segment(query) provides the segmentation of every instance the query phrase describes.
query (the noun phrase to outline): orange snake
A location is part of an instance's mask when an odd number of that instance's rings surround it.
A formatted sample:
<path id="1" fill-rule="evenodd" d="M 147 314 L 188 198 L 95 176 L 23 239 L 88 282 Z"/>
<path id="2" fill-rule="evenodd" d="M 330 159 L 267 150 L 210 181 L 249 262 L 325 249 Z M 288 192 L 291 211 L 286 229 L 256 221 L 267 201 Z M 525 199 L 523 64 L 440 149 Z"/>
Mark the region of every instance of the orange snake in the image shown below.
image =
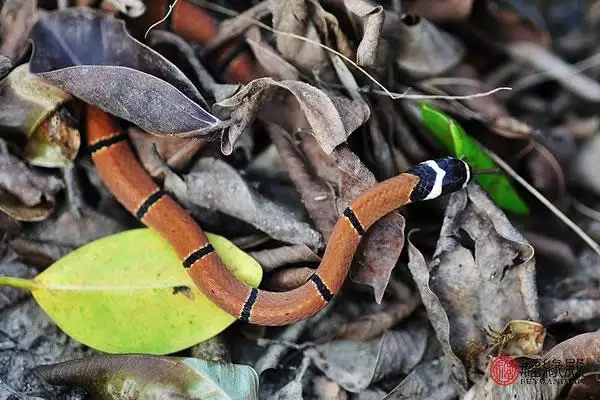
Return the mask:
<path id="1" fill-rule="evenodd" d="M 334 227 L 318 268 L 304 285 L 287 292 L 271 292 L 253 288 L 238 280 L 221 261 L 203 231 L 187 212 L 158 186 L 147 173 L 132 151 L 126 134 L 120 130 L 114 118 L 95 106 L 87 106 L 87 132 L 88 148 L 102 180 L 123 206 L 143 223 L 158 232 L 175 250 L 192 280 L 205 295 L 223 310 L 246 322 L 262 325 L 285 325 L 307 318 L 322 309 L 340 289 L 345 279 L 358 245 L 365 232 L 377 221 L 385 215 L 411 202 L 431 199 L 465 187 L 472 178 L 471 168 L 463 161 L 450 157 L 418 164 L 407 172 L 381 182 L 359 197 L 345 210 Z"/>

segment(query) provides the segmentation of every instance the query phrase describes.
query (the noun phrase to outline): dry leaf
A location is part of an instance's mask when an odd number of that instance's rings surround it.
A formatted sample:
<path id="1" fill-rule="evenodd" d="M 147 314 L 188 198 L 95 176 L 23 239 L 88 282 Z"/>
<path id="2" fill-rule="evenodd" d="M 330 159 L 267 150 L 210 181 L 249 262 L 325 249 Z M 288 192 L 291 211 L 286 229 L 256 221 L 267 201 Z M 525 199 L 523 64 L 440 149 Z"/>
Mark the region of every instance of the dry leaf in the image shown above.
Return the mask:
<path id="1" fill-rule="evenodd" d="M 383 26 L 385 15 L 383 11 L 383 7 L 378 5 L 373 4 L 364 0 L 344 0 L 344 5 L 353 13 L 360 17 L 363 22 L 363 35 L 356 52 L 357 63 L 362 66 L 373 66 L 377 60 L 379 42 Z"/>
<path id="2" fill-rule="evenodd" d="M 252 190 L 237 172 L 230 166 L 223 161 L 211 158 L 203 158 L 198 161 L 190 172 L 178 183 L 175 176 L 167 176 L 165 187 L 173 192 L 179 200 L 210 210 L 215 210 L 243 221 L 277 240 L 293 244 L 305 244 L 313 249 L 319 249 L 323 245 L 321 236 L 305 222 L 300 221 L 287 209 L 283 206 L 273 202 Z"/>
<path id="3" fill-rule="evenodd" d="M 303 82 L 291 80 L 277 81 L 270 78 L 259 78 L 249 83 L 232 96 L 220 101 L 213 106 L 213 110 L 224 118 L 230 118 L 233 122 L 222 141 L 222 152 L 227 155 L 231 153 L 235 141 L 243 134 L 248 131 L 256 118 L 260 108 L 277 95 L 284 89 L 293 94 L 312 129 L 314 135 L 325 152 L 330 155 L 336 146 L 346 141 L 347 137 L 369 116 L 366 105 L 351 101 L 337 96 L 331 97 L 315 87 Z M 355 118 L 346 118 L 352 114 Z"/>
<path id="4" fill-rule="evenodd" d="M 311 357 L 316 366 L 330 379 L 336 382 L 346 390 L 353 393 L 357 393 L 365 389 L 372 384 L 390 375 L 407 374 L 420 362 L 425 353 L 429 336 L 431 332 L 424 323 L 417 323 L 404 330 L 386 332 L 380 337 L 366 342 L 345 340 L 338 340 L 309 349 L 304 353 Z"/>

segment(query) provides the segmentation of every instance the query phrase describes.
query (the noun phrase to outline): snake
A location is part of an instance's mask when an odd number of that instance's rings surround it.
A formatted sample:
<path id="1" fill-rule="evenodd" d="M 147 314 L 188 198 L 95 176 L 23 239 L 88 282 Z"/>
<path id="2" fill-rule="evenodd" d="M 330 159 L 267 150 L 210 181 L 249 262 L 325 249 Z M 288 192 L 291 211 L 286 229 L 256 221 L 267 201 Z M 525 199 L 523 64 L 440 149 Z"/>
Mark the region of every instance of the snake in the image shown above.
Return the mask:
<path id="1" fill-rule="evenodd" d="M 96 106 L 88 105 L 86 111 L 87 145 L 100 179 L 121 204 L 143 224 L 159 233 L 174 250 L 194 283 L 203 294 L 220 308 L 243 322 L 257 325 L 274 326 L 287 325 L 310 317 L 325 307 L 341 289 L 347 275 L 359 243 L 371 226 L 384 216 L 408 204 L 433 199 L 466 187 L 473 177 L 472 168 L 464 161 L 450 156 L 425 161 L 415 165 L 405 172 L 380 182 L 358 197 L 343 211 L 333 228 L 318 267 L 304 284 L 290 291 L 274 292 L 254 288 L 239 280 L 222 261 L 200 226 L 176 201 L 157 185 L 138 160 L 131 147 L 126 132 L 120 129 L 117 119 Z"/>

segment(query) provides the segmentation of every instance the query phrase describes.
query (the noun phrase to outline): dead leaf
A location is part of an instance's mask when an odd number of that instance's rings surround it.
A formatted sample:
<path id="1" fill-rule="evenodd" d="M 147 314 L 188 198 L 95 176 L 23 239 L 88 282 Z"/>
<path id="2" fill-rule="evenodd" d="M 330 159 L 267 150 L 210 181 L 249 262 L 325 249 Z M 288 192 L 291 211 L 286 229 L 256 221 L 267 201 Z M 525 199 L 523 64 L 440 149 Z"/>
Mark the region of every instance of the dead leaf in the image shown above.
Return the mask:
<path id="1" fill-rule="evenodd" d="M 330 155 L 336 146 L 346 141 L 347 137 L 368 117 L 367 106 L 362 104 L 338 97 L 331 97 L 322 91 L 304 82 L 291 80 L 277 81 L 270 78 L 260 78 L 252 81 L 232 96 L 213 105 L 213 111 L 225 118 L 230 118 L 233 122 L 222 141 L 222 152 L 227 155 L 231 154 L 233 143 L 243 134 L 248 131 L 256 118 L 260 108 L 280 93 L 281 89 L 285 89 L 293 94 L 312 129 L 314 135 L 325 152 Z M 356 118 L 346 118 L 353 114 Z M 357 108 L 352 109 L 351 105 Z"/>
<path id="2" fill-rule="evenodd" d="M 257 20 L 259 21 L 266 17 L 270 13 L 268 1 L 262 1 L 257 4 L 247 9 L 238 15 L 225 20 L 221 22 L 218 28 L 218 34 L 207 43 L 204 45 L 204 51 L 208 53 L 213 51 L 227 42 L 244 33 L 244 32 L 257 29 L 252 20 Z"/>
<path id="3" fill-rule="evenodd" d="M 0 151 L 0 189 L 2 193 L 0 197 L 0 209 L 18 221 L 38 221 L 47 218 L 53 210 L 57 193 L 64 188 L 63 182 L 52 175 L 45 174 L 37 170 L 31 169 L 16 157 L 8 153 L 6 146 L 3 142 Z"/>
<path id="4" fill-rule="evenodd" d="M 305 354 L 311 357 L 316 366 L 330 379 L 336 382 L 346 390 L 352 393 L 357 393 L 365 389 L 372 384 L 390 375 L 407 374 L 419 363 L 424 355 L 431 332 L 426 325 L 422 324 L 411 324 L 408 329 L 396 331 L 388 331 L 378 338 L 366 342 L 345 340 L 338 340 L 306 350 Z"/>
<path id="5" fill-rule="evenodd" d="M 431 400 L 448 400 L 457 398 L 459 394 L 451 380 L 451 371 L 446 360 L 441 358 L 428 361 L 424 361 L 418 364 L 407 377 L 388 394 L 382 400 L 406 400 L 415 398 L 419 398 Z"/>
<path id="6" fill-rule="evenodd" d="M 273 202 L 252 190 L 237 172 L 231 166 L 220 160 L 212 158 L 202 158 L 197 162 L 192 170 L 178 183 L 168 177 L 164 184 L 166 188 L 173 191 L 177 198 L 205 209 L 212 210 L 234 217 L 251 225 L 275 239 L 288 243 L 297 244 L 305 244 L 313 249 L 319 249 L 323 245 L 321 236 L 305 222 L 300 221 L 287 209 L 283 206 Z"/>
<path id="7" fill-rule="evenodd" d="M 29 64 L 22 64 L 11 71 L 9 75 L 0 82 L 0 125 L 3 129 L 5 137 L 9 135 L 14 141 L 23 143 L 34 134 L 44 120 L 48 118 L 50 114 L 72 98 L 69 94 L 45 82 L 29 72 Z M 33 138 L 39 143 L 43 143 L 43 138 Z M 75 153 L 78 148 L 78 143 L 75 149 Z M 66 153 L 72 154 L 71 150 Z"/>
<path id="8" fill-rule="evenodd" d="M 397 43 L 399 47 L 396 59 L 396 65 L 404 72 L 417 79 L 421 79 L 442 74 L 459 63 L 465 54 L 465 49 L 462 43 L 449 34 L 437 27 L 427 20 L 417 15 L 409 14 L 403 14 L 399 22 L 383 34 Z"/>
<path id="9" fill-rule="evenodd" d="M 72 163 L 77 156 L 80 147 L 81 139 L 80 132 L 72 125 L 76 125 L 74 119 L 64 106 L 62 106 L 48 115 L 37 129 L 31 133 L 24 151 L 24 155 L 29 164 L 37 166 L 51 168 L 64 167 Z"/>
<path id="10" fill-rule="evenodd" d="M 24 53 L 27 47 L 27 41 L 31 30 L 37 19 L 37 0 L 8 0 L 3 3 L 0 13 L 0 25 L 2 28 L 2 41 L 0 45 L 0 54 L 4 55 L 13 60 L 19 59 Z"/>
<path id="11" fill-rule="evenodd" d="M 336 207 L 336 195 L 331 185 L 319 177 L 314 169 L 307 165 L 305 157 L 300 149 L 293 143 L 290 135 L 278 125 L 265 121 L 264 123 L 271 139 L 280 155 L 280 159 L 285 166 L 290 177 L 300 193 L 303 202 L 316 228 L 323 236 L 325 240 L 328 240 L 330 234 L 339 217 Z M 301 140 L 306 141 L 310 140 L 314 142 L 315 146 L 318 146 L 313 138 L 306 135 Z"/>
<path id="12" fill-rule="evenodd" d="M 487 196 L 478 185 L 470 185 L 466 191 L 456 192 L 451 196 L 435 253 L 429 267 L 432 276 L 430 280 L 431 288 L 444 304 L 450 323 L 450 336 L 452 347 L 460 354 L 467 354 L 469 340 L 481 340 L 481 331 L 488 327 L 499 329 L 513 319 L 539 320 L 538 304 L 533 255 L 533 249 Z"/>
<path id="13" fill-rule="evenodd" d="M 246 40 L 253 52 L 258 62 L 264 69 L 268 76 L 278 80 L 294 80 L 298 79 L 300 74 L 298 70 L 291 64 L 278 54 L 276 50 L 267 43 L 262 37 L 261 30 L 257 27 L 251 27 L 246 34 Z M 267 4 L 263 2 L 259 4 Z"/>
<path id="14" fill-rule="evenodd" d="M 125 29 L 124 22 L 104 13 L 85 8 L 68 8 L 68 9 L 42 13 L 30 36 L 35 44 L 30 63 L 31 72 L 87 103 L 95 105 L 112 114 L 136 124 L 143 130 L 156 134 L 168 134 L 198 131 L 221 122 L 205 110 L 206 103 L 198 91 L 185 75 L 164 57 L 131 37 Z M 88 51 L 92 47 L 103 51 Z"/>
<path id="15" fill-rule="evenodd" d="M 311 19 L 306 0 L 268 0 L 269 9 L 272 15 L 272 25 L 274 29 L 285 32 L 301 36 L 313 41 L 321 42 L 317 29 Z M 321 48 L 309 43 L 287 36 L 277 34 L 276 39 L 277 49 L 284 58 L 290 61 L 300 68 L 306 70 L 310 70 L 314 68 L 320 69 L 321 65 L 326 63 L 328 59 L 326 52 Z"/>
<path id="16" fill-rule="evenodd" d="M 364 66 L 373 66 L 377 59 L 379 42 L 385 17 L 382 6 L 373 4 L 364 0 L 344 0 L 344 4 L 348 10 L 360 17 L 363 23 L 363 35 L 356 52 L 357 64 Z"/>
<path id="17" fill-rule="evenodd" d="M 465 392 L 468 387 L 466 370 L 464 364 L 456 354 L 451 344 L 451 328 L 449 318 L 440 299 L 430 287 L 429 283 L 431 278 L 427 264 L 423 255 L 411 242 L 411 235 L 416 231 L 411 231 L 408 236 L 408 254 L 409 258 L 408 267 L 420 293 L 421 298 L 436 336 L 441 346 L 445 361 L 451 365 L 451 374 L 453 381 L 457 382 L 457 387 L 461 394 Z"/>

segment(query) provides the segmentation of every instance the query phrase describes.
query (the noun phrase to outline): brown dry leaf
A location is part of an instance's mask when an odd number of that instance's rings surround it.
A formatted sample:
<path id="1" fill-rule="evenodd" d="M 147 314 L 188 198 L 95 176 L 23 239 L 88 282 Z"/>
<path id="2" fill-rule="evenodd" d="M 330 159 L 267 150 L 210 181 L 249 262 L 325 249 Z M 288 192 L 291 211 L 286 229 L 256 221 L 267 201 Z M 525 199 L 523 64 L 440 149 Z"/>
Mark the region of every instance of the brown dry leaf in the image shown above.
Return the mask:
<path id="1" fill-rule="evenodd" d="M 174 193 L 177 198 L 185 204 L 192 204 L 207 210 L 217 211 L 242 221 L 269 235 L 274 239 L 291 244 L 305 244 L 313 249 L 320 249 L 323 244 L 321 235 L 313 229 L 308 223 L 301 221 L 286 207 L 270 200 L 252 190 L 236 170 L 222 160 L 211 158 L 202 158 L 196 162 L 191 171 L 182 179 L 178 177 L 172 172 L 166 172 L 165 188 Z"/>
<path id="2" fill-rule="evenodd" d="M 0 151 L 0 210 L 19 221 L 39 221 L 48 217 L 54 209 L 55 197 L 64 187 L 63 182 L 54 176 L 31 169 L 19 159 L 8 152 L 3 142 Z"/>
<path id="3" fill-rule="evenodd" d="M 250 46 L 256 59 L 265 71 L 267 75 L 277 80 L 295 80 L 299 79 L 299 71 L 291 64 L 278 54 L 276 50 L 267 42 L 262 37 L 261 30 L 257 27 L 251 27 L 247 32 L 245 36 L 247 42 Z"/>
<path id="4" fill-rule="evenodd" d="M 364 66 L 372 66 L 376 63 L 378 52 L 379 43 L 383 26 L 385 15 L 383 11 L 383 7 L 379 5 L 374 5 L 370 2 L 363 0 L 344 0 L 344 4 L 348 10 L 360 17 L 363 23 L 363 35 L 356 52 L 357 64 Z"/>
<path id="5" fill-rule="evenodd" d="M 431 331 L 425 323 L 419 321 L 402 330 L 394 331 L 388 331 L 378 338 L 368 341 L 337 340 L 308 349 L 305 354 L 311 357 L 316 366 L 330 379 L 336 382 L 346 390 L 352 393 L 358 393 L 365 389 L 372 384 L 388 376 L 402 374 L 408 374 L 422 359 L 425 354 Z"/>
<path id="6" fill-rule="evenodd" d="M 233 119 L 233 124 L 222 139 L 222 152 L 227 155 L 231 153 L 234 143 L 239 137 L 250 129 L 261 107 L 281 93 L 282 88 L 292 93 L 310 126 L 320 145 L 327 154 L 331 154 L 334 148 L 345 141 L 350 134 L 368 118 L 369 114 L 366 104 L 350 100 L 337 96 L 330 96 L 315 87 L 303 82 L 292 80 L 276 81 L 270 78 L 260 78 L 254 80 L 230 97 L 220 101 L 214 105 L 214 111 L 225 118 Z"/>
<path id="7" fill-rule="evenodd" d="M 2 41 L 0 45 L 0 54 L 4 55 L 14 60 L 20 58 L 26 50 L 28 37 L 33 26 L 37 20 L 37 0 L 6 0 L 3 4 L 0 14 L 0 25 L 2 28 Z"/>
<path id="8" fill-rule="evenodd" d="M 462 20 L 467 18 L 471 12 L 473 4 L 473 0 L 408 0 L 406 6 L 406 12 L 409 13 L 419 15 L 432 21 L 441 22 Z"/>
<path id="9" fill-rule="evenodd" d="M 495 383 L 487 374 L 472 387 L 463 399 L 468 400 L 476 400 L 484 398 L 499 399 L 532 399 L 555 400 L 569 380 L 578 376 L 583 372 L 583 367 L 592 367 L 600 363 L 600 332 L 591 332 L 578 335 L 555 346 L 539 360 L 528 361 L 526 370 L 520 372 L 523 378 L 539 376 L 544 373 L 548 373 L 549 369 L 561 373 L 561 379 L 519 379 L 513 384 L 506 386 L 501 386 Z"/>
<path id="10" fill-rule="evenodd" d="M 155 178 L 163 177 L 162 165 L 153 153 L 152 146 L 155 145 L 160 158 L 166 162 L 168 166 L 175 170 L 181 170 L 189 163 L 190 159 L 204 147 L 204 141 L 200 139 L 190 138 L 181 138 L 151 135 L 136 127 L 131 127 L 128 131 L 131 142 L 140 160 L 149 174 Z"/>
<path id="11" fill-rule="evenodd" d="M 538 355 L 542 350 L 546 333 L 546 329 L 542 324 L 533 321 L 515 320 L 511 320 L 500 334 L 507 335 L 508 342 L 502 346 L 500 350 L 502 354 L 514 356 L 531 356 Z"/>
<path id="12" fill-rule="evenodd" d="M 317 263 L 321 261 L 321 258 L 310 249 L 310 248 L 303 244 L 286 246 L 252 252 L 248 252 L 248 254 L 260 263 L 264 271 L 268 272 L 278 268 L 289 264 L 308 263 Z"/>

